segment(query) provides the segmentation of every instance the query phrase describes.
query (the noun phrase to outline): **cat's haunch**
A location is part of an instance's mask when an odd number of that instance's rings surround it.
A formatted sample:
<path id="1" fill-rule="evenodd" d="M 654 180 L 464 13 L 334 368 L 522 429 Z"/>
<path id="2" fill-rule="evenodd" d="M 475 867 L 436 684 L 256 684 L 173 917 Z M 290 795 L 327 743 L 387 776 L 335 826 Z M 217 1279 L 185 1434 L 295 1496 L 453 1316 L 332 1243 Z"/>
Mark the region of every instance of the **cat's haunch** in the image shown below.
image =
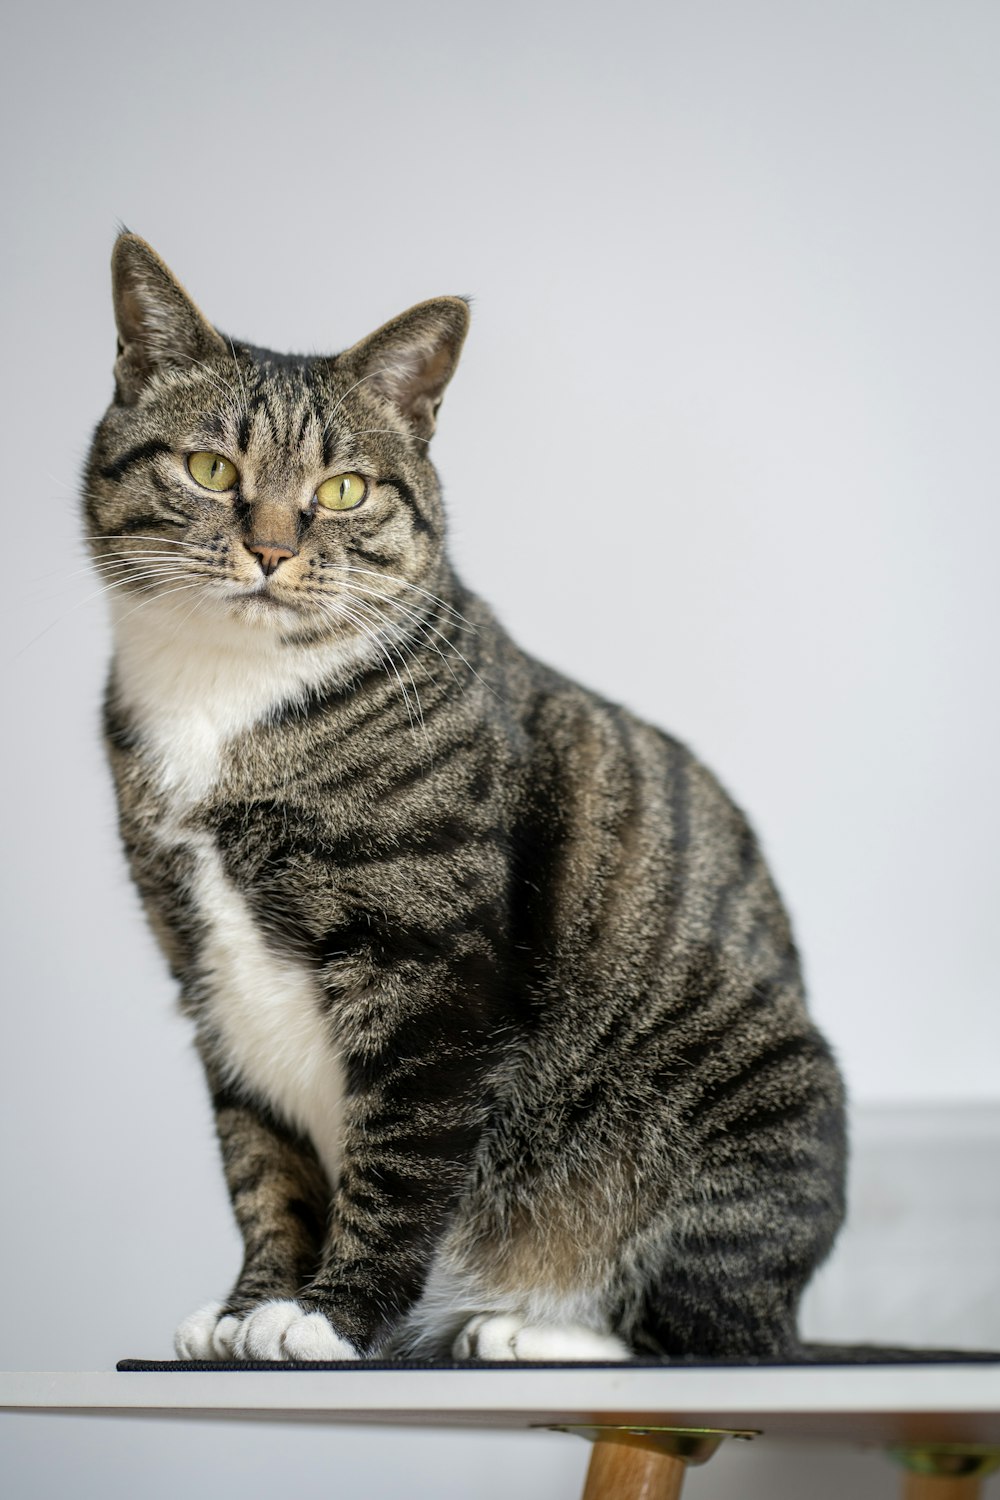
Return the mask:
<path id="1" fill-rule="evenodd" d="M 427 447 L 469 323 L 465 301 L 447 297 L 420 304 L 336 357 L 282 356 L 221 335 L 146 244 L 127 233 L 115 245 L 112 277 L 119 339 L 115 398 L 96 432 L 85 481 L 86 532 L 113 611 L 114 655 L 106 699 L 106 735 L 130 869 L 191 1019 L 213 1101 L 225 1172 L 246 1255 L 232 1293 L 181 1323 L 176 1348 L 184 1358 L 339 1359 L 408 1355 L 601 1361 L 640 1353 L 767 1356 L 795 1352 L 799 1297 L 843 1217 L 844 1094 L 829 1048 L 808 1018 L 790 926 L 751 829 L 716 781 L 680 743 L 528 657 L 457 578 L 448 559 L 440 487 Z"/>

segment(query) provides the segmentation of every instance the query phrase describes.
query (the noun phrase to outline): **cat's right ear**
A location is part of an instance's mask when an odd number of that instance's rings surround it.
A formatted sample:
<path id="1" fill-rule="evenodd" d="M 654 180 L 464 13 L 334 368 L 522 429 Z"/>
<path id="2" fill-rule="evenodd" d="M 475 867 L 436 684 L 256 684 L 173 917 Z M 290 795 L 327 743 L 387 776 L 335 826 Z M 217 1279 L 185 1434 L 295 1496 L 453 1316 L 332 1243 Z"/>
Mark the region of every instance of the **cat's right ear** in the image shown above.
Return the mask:
<path id="1" fill-rule="evenodd" d="M 151 375 L 162 366 L 182 366 L 229 352 L 223 337 L 209 324 L 184 289 L 147 243 L 127 231 L 118 237 L 112 254 L 112 286 L 118 337 L 118 352 L 115 364 L 116 396 L 121 404 L 133 404 Z"/>

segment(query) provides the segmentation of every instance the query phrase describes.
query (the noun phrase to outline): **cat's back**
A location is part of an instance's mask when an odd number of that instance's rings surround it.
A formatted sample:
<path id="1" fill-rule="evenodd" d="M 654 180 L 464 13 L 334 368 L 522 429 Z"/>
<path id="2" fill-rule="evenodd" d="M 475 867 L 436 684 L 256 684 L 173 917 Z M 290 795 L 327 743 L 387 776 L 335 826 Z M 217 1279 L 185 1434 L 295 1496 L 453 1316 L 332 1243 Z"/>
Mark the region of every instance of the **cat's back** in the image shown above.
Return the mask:
<path id="1" fill-rule="evenodd" d="M 536 918 L 566 959 L 572 954 L 591 967 L 603 954 L 634 976 L 648 963 L 661 969 L 695 950 L 759 978 L 780 964 L 789 978 L 799 979 L 788 918 L 750 823 L 711 770 L 679 739 L 508 645 L 503 648 L 516 694 L 522 803 L 518 857 L 537 892 Z"/>

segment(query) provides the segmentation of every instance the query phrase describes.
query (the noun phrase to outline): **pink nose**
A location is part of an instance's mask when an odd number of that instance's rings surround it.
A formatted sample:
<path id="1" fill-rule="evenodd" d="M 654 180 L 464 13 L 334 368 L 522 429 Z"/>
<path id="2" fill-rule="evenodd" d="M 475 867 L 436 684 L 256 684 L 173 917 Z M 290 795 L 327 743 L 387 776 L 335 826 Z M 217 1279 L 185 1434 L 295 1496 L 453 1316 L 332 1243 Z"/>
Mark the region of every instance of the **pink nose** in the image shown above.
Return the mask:
<path id="1" fill-rule="evenodd" d="M 248 550 L 256 556 L 265 576 L 273 574 L 282 562 L 298 554 L 295 550 L 271 542 L 261 543 L 244 543 Z"/>

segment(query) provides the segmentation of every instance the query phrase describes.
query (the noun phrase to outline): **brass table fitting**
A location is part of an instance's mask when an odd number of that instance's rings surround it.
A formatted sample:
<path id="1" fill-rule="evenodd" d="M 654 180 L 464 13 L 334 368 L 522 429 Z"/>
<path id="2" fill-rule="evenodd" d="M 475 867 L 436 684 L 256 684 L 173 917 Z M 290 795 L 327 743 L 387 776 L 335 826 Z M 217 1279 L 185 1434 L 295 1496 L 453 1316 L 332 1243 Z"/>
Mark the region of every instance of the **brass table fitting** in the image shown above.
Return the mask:
<path id="1" fill-rule="evenodd" d="M 726 1438 L 750 1440 L 759 1435 L 759 1430 L 740 1430 L 651 1426 L 627 1426 L 601 1424 L 597 1425 L 551 1425 L 548 1430 L 575 1434 L 593 1442 L 612 1441 L 665 1454 L 681 1461 L 686 1465 L 698 1465 L 707 1461 Z"/>
<path id="2" fill-rule="evenodd" d="M 912 1473 L 931 1477 L 982 1478 L 1000 1468 L 1000 1448 L 989 1445 L 967 1444 L 928 1444 L 896 1446 L 889 1449 L 889 1455 Z"/>

